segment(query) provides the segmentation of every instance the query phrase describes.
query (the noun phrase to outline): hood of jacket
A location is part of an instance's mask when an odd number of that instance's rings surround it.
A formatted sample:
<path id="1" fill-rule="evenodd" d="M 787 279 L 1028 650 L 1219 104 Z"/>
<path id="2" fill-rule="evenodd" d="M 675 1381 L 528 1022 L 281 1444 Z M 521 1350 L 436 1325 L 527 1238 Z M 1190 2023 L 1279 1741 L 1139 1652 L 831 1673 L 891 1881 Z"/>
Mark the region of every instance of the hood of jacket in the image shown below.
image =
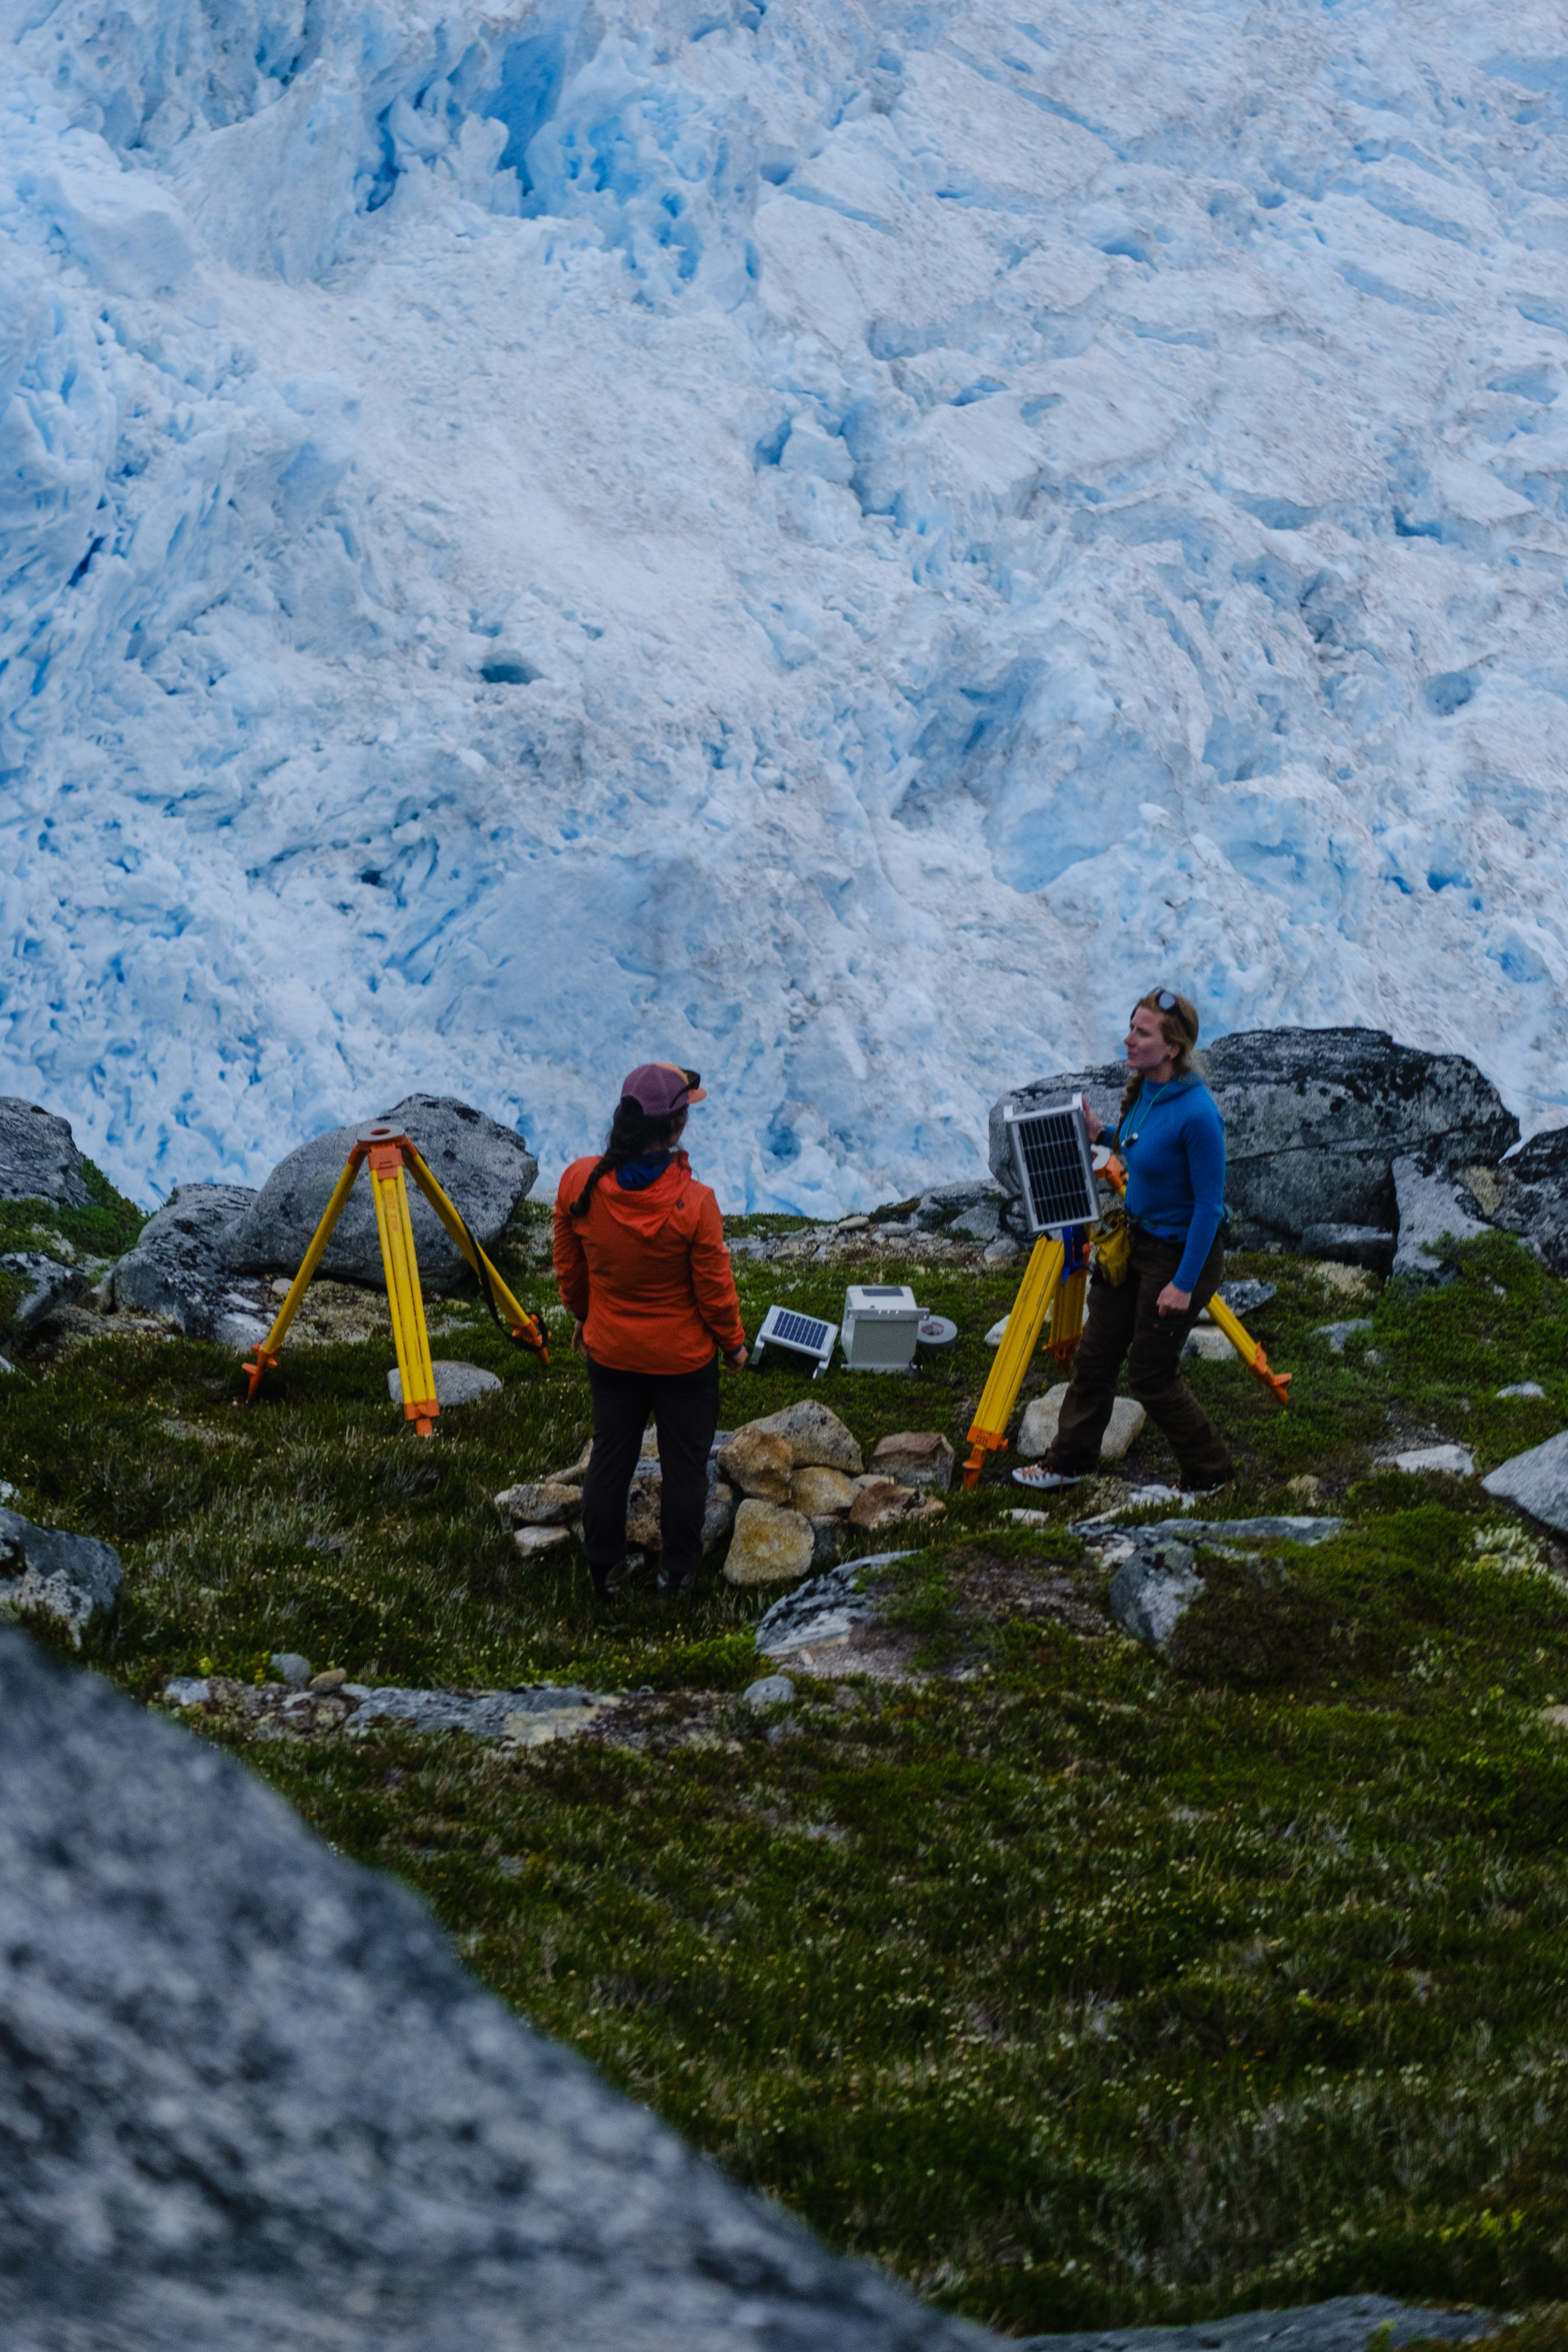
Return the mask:
<path id="1" fill-rule="evenodd" d="M 669 1166 L 651 1185 L 631 1192 L 622 1191 L 613 1171 L 606 1173 L 595 1189 L 593 1206 L 595 1210 L 601 1205 L 620 1226 L 647 1240 L 656 1235 L 685 1203 L 693 1183 L 688 1155 L 679 1150 Z"/>

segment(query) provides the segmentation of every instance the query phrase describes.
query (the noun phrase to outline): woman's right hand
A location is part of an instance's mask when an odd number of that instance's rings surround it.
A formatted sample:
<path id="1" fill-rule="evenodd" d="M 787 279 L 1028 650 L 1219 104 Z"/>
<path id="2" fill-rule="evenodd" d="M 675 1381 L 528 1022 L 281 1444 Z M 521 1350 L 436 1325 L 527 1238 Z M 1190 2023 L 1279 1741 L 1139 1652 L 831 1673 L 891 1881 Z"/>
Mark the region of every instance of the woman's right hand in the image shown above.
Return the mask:
<path id="1" fill-rule="evenodd" d="M 748 1360 L 748 1349 L 743 1344 L 736 1349 L 723 1352 L 722 1360 L 726 1370 L 732 1373 L 737 1373 L 743 1370 Z"/>
<path id="2" fill-rule="evenodd" d="M 571 1351 L 586 1358 L 587 1350 L 584 1335 L 584 1318 L 575 1318 L 569 1344 Z"/>

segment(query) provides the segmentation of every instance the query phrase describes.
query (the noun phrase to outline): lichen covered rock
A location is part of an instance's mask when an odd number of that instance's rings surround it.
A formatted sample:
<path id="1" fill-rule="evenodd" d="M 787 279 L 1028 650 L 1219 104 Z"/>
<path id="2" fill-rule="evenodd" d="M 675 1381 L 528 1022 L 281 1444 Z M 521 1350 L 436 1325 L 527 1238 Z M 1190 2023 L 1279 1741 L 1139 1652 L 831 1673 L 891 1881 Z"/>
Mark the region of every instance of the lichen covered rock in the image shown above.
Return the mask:
<path id="1" fill-rule="evenodd" d="M 747 1497 L 737 1507 L 732 1536 L 723 1571 L 728 1580 L 738 1585 L 794 1581 L 812 1567 L 816 1540 L 810 1521 L 798 1512 L 762 1499 Z"/>

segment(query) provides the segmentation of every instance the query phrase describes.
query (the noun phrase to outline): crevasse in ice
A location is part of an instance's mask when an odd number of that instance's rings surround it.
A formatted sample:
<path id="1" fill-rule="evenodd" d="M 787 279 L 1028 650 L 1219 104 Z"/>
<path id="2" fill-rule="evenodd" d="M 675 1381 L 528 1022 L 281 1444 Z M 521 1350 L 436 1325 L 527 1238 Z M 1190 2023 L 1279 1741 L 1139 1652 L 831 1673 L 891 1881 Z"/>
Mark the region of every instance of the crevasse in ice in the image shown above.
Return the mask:
<path id="1" fill-rule="evenodd" d="M 520 1120 L 550 1167 L 598 1141 L 622 1069 L 649 1055 L 695 1063 L 710 1081 L 695 1155 L 731 1203 L 840 1209 L 980 1165 L 985 1106 L 1003 1084 L 1113 1050 L 1133 992 L 1166 980 L 1199 997 L 1210 1028 L 1355 1020 L 1478 1057 L 1531 1127 L 1562 1119 L 1568 647 L 1568 43 L 1541 2 L 1016 0 L 622 0 L 454 6 L 438 0 L 0 0 L 0 887 L 5 893 L 0 1087 L 62 1110 L 117 1180 L 143 1197 L 184 1177 L 258 1175 L 301 1136 L 425 1087 Z"/>

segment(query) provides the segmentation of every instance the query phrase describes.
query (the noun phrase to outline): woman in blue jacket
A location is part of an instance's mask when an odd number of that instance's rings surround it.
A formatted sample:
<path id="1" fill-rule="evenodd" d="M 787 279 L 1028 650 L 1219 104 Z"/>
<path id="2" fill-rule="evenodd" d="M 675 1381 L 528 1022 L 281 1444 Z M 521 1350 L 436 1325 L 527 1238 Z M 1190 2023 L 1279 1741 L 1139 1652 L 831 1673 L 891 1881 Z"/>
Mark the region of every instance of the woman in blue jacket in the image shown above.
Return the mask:
<path id="1" fill-rule="evenodd" d="M 1184 1342 L 1222 1278 L 1223 1256 L 1218 1234 L 1224 1213 L 1225 1135 L 1217 1106 L 1191 1064 L 1200 1031 L 1197 1012 L 1190 1001 L 1163 989 L 1152 992 L 1134 1006 L 1125 1044 L 1131 1076 L 1111 1143 L 1127 1168 L 1126 1206 L 1132 1227 L 1131 1257 L 1125 1279 L 1114 1286 L 1096 1269 L 1090 1283 L 1086 1323 L 1055 1439 L 1043 1462 L 1015 1470 L 1016 1482 L 1040 1491 L 1071 1485 L 1095 1470 L 1124 1359 L 1131 1391 L 1162 1431 L 1176 1457 L 1183 1489 L 1203 1495 L 1226 1484 L 1234 1475 L 1230 1450 L 1179 1373 Z M 1104 1131 L 1091 1109 L 1086 1114 L 1092 1140 Z"/>

